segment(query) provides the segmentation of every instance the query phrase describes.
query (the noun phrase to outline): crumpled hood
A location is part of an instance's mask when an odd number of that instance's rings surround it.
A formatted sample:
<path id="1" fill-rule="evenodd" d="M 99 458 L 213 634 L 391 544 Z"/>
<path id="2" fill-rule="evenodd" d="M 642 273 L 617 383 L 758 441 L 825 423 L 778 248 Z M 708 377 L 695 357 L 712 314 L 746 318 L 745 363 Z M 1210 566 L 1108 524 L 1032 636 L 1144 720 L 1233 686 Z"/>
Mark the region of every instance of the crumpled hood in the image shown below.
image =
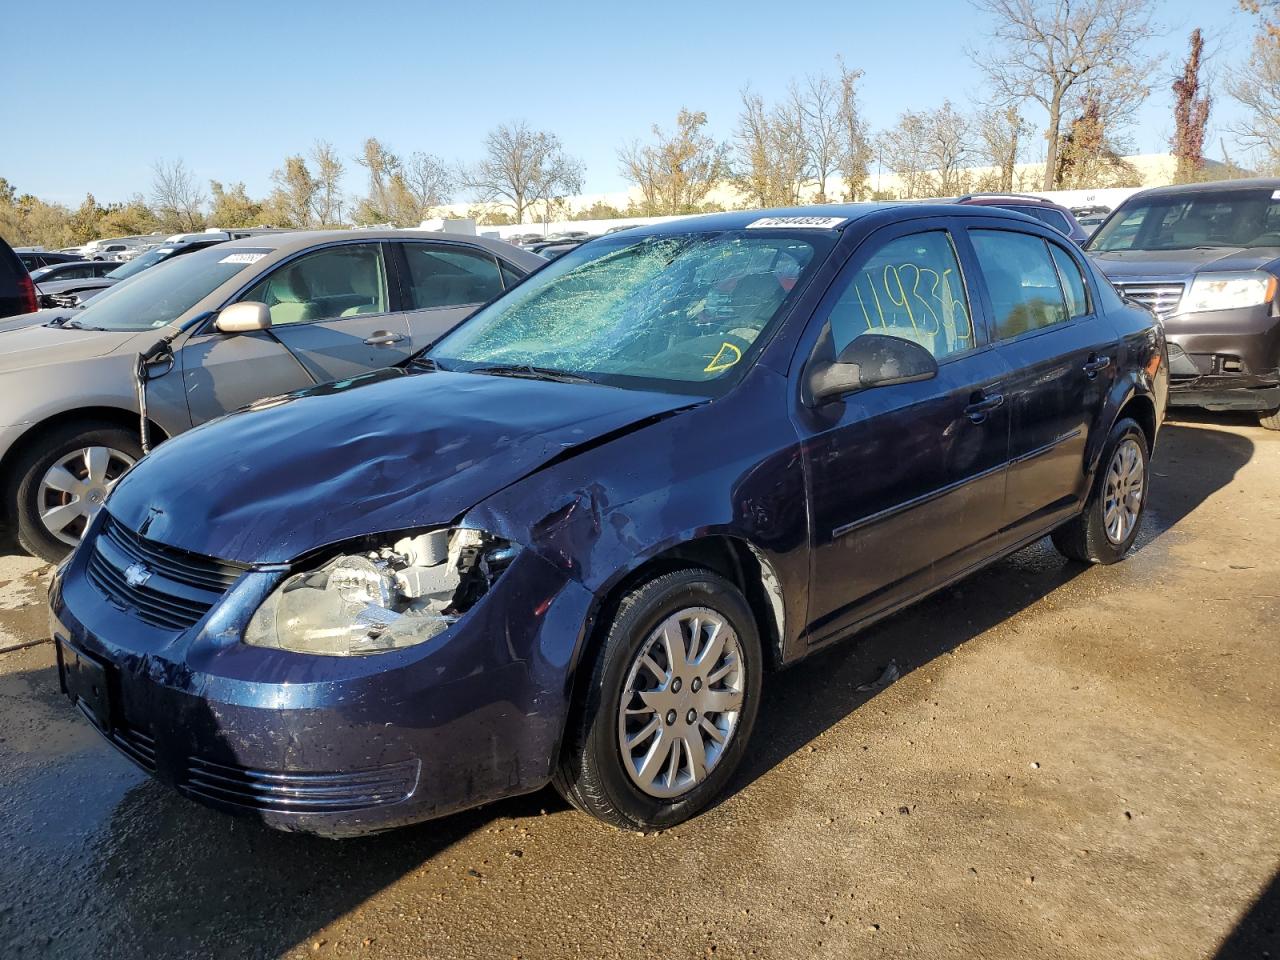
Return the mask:
<path id="1" fill-rule="evenodd" d="M 1257 269 L 1270 263 L 1280 257 L 1280 249 L 1268 247 L 1264 248 L 1227 248 L 1172 250 L 1089 252 L 1089 255 L 1108 278 L 1119 281 L 1142 278 L 1180 280 L 1194 273 L 1210 271 L 1233 271 Z"/>
<path id="2" fill-rule="evenodd" d="M 638 422 L 694 404 L 693 398 L 583 384 L 570 384 L 484 375 L 392 369 L 266 401 L 190 431 L 162 445 L 121 479 L 107 503 L 110 514 L 151 539 L 203 555 L 248 563 L 283 563 L 323 546 L 364 535 L 448 523 L 476 504 L 570 448 Z"/>
<path id="3" fill-rule="evenodd" d="M 138 332 L 98 331 L 51 327 L 44 325 L 56 317 L 74 316 L 75 311 L 55 310 L 40 311 L 0 321 L 0 373 L 9 372 L 60 363 L 70 363 L 106 355 L 113 352 L 139 336 Z M 158 336 L 158 332 L 148 331 L 145 337 L 150 342 Z"/>

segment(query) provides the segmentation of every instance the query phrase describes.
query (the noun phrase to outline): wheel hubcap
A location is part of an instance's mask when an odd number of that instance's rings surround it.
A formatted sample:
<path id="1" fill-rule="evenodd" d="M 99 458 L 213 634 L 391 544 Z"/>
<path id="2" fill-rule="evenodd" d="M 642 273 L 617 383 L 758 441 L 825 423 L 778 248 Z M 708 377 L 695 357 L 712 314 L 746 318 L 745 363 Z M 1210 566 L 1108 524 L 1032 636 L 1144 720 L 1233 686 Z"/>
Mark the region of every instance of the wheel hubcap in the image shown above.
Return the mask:
<path id="1" fill-rule="evenodd" d="M 102 446 L 93 446 L 79 449 L 65 455 L 47 470 L 39 484 L 37 504 L 41 522 L 49 534 L 61 542 L 73 546 L 78 543 L 88 525 L 100 509 L 112 487 L 135 462 L 133 458 L 117 450 Z"/>
<path id="2" fill-rule="evenodd" d="M 1113 544 L 1119 545 L 1129 537 L 1136 526 L 1141 511 L 1145 489 L 1145 466 L 1141 450 L 1136 440 L 1130 437 L 1125 439 L 1117 448 L 1111 460 L 1106 474 L 1103 510 L 1106 535 Z"/>
<path id="3" fill-rule="evenodd" d="M 643 792 L 653 797 L 678 798 L 703 782 L 717 764 L 735 733 L 745 690 L 745 669 L 740 641 L 730 624 L 716 611 L 701 607 L 683 609 L 664 620 L 642 644 L 625 680 L 618 719 L 619 745 L 628 776 Z"/>

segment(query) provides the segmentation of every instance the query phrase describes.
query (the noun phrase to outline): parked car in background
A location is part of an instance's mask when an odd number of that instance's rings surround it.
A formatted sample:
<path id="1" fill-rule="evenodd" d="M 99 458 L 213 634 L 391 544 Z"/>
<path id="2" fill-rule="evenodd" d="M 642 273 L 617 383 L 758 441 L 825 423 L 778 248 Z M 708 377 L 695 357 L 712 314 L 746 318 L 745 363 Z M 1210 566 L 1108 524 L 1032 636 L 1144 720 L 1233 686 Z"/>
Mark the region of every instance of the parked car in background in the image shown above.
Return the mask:
<path id="1" fill-rule="evenodd" d="M 580 246 L 589 240 L 594 238 L 588 235 L 576 236 L 544 241 L 530 245 L 526 248 L 548 260 L 555 259 L 563 254 Z"/>
<path id="2" fill-rule="evenodd" d="M 113 271 L 120 269 L 119 265 L 109 261 L 89 261 L 70 260 L 36 268 L 31 271 L 32 280 L 39 286 L 45 282 L 98 279 L 102 278 Z M 37 295 L 42 292 L 38 288 Z"/>
<path id="3" fill-rule="evenodd" d="M 1116 208 L 1084 247 L 1122 294 L 1152 309 L 1162 321 L 1168 336 L 1172 382 L 1171 404 L 1217 410 L 1255 411 L 1266 428 L 1280 431 L 1280 301 L 1276 297 L 1280 273 L 1280 179 L 1252 179 L 1155 188 L 1132 195 Z"/>
<path id="4" fill-rule="evenodd" d="M 17 253 L 0 237 L 0 319 L 30 312 L 37 308 L 37 300 L 35 286 L 27 269 Z"/>
<path id="5" fill-rule="evenodd" d="M 1043 198 L 1031 195 L 1009 194 L 970 194 L 959 198 L 956 202 L 963 204 L 993 206 L 1016 211 L 1033 217 L 1060 231 L 1080 246 L 1089 237 L 1068 208 Z"/>
<path id="6" fill-rule="evenodd" d="M 1107 216 L 1107 212 L 1099 212 L 1085 214 L 1076 218 L 1078 223 L 1083 231 L 1090 237 L 1105 220 Z"/>
<path id="7" fill-rule="evenodd" d="M 1117 563 L 1133 545 L 1148 498 L 1148 467 L 1167 395 L 1163 334 L 1150 312 L 1125 303 L 1067 238 L 1044 224 L 988 206 L 869 204 L 706 215 L 599 239 L 562 256 L 453 330 L 412 363 L 264 402 L 165 444 L 121 480 L 49 592 L 64 690 L 124 754 L 193 799 L 283 828 L 338 836 L 386 829 L 554 784 L 573 805 L 609 824 L 636 831 L 673 827 L 715 801 L 759 748 L 750 736 L 770 666 L 797 661 L 1049 533 L 1063 554 L 1080 561 Z M 235 305 L 220 315 L 248 327 L 256 307 Z"/>
<path id="8" fill-rule="evenodd" d="M 16 248 L 15 251 L 26 269 L 30 272 L 40 268 L 55 264 L 80 262 L 85 259 L 77 254 L 71 254 L 55 251 L 37 250 L 29 248 Z"/>
<path id="9" fill-rule="evenodd" d="M 38 284 L 41 307 L 75 308 L 120 282 L 135 276 L 145 270 L 174 258 L 223 242 L 222 238 L 215 237 L 209 239 L 158 245 L 123 263 L 111 261 L 91 262 L 94 267 L 103 268 L 103 273 L 93 276 L 48 279 Z"/>
<path id="10" fill-rule="evenodd" d="M 261 398 L 399 363 L 429 344 L 475 309 L 546 261 L 501 241 L 409 231 L 335 231 L 273 234 L 207 246 L 142 271 L 78 310 L 47 310 L 9 323 L 17 328 L 0 333 L 0 491 L 22 547 L 48 559 L 58 559 L 76 543 L 112 485 L 142 454 L 136 370 L 139 354 L 153 355 L 145 393 L 153 438 L 161 440 Z"/>

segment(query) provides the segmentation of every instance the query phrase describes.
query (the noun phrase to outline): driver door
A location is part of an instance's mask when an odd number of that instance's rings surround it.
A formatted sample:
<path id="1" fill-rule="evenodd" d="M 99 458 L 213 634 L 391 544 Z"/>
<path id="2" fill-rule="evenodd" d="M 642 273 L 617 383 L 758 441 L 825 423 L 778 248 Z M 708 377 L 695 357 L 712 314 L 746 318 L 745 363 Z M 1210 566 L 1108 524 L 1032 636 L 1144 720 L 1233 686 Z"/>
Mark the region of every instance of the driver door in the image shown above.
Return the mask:
<path id="1" fill-rule="evenodd" d="M 191 339 L 183 349 L 182 363 L 193 423 L 198 424 L 256 400 L 393 365 L 409 356 L 412 344 L 404 314 L 393 307 L 385 243 L 377 241 L 333 244 L 304 254 L 276 267 L 237 299 L 266 303 L 273 319 L 271 329 L 255 333 L 227 335 L 212 329 Z"/>
<path id="2" fill-rule="evenodd" d="M 869 618 L 892 609 L 956 574 L 996 549 L 1001 524 L 1009 437 L 1008 405 L 1002 400 L 1007 366 L 987 342 L 979 301 L 968 294 L 961 258 L 946 220 L 927 220 L 887 227 L 864 241 L 830 289 L 814 320 L 823 326 L 814 354 L 826 351 L 833 360 L 855 338 L 866 333 L 887 334 L 918 342 L 933 354 L 940 368 L 935 379 L 860 390 L 814 407 L 797 406 L 812 524 L 809 642 L 816 645 L 835 639 Z"/>

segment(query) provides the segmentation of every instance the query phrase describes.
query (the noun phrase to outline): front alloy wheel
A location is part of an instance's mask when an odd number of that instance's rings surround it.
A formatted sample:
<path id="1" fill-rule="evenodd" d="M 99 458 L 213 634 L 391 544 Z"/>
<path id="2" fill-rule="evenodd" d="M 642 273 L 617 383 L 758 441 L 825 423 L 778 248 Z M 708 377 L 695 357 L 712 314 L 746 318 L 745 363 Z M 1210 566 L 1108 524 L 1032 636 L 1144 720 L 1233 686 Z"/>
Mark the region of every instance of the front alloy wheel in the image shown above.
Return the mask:
<path id="1" fill-rule="evenodd" d="M 735 632 L 721 615 L 707 607 L 691 607 L 670 615 L 651 635 L 635 656 L 625 684 L 618 716 L 619 745 L 627 773 L 638 788 L 652 797 L 677 798 L 705 781 L 720 760 L 736 731 L 743 698 L 744 675 L 742 649 Z"/>
<path id="2" fill-rule="evenodd" d="M 758 627 L 752 611 L 739 589 L 721 576 L 699 568 L 685 568 L 657 575 L 627 592 L 604 622 L 580 671 L 579 691 L 566 732 L 564 748 L 553 784 L 571 804 L 609 824 L 631 830 L 662 829 L 693 817 L 722 793 L 744 755 L 758 707 L 763 661 Z"/>

